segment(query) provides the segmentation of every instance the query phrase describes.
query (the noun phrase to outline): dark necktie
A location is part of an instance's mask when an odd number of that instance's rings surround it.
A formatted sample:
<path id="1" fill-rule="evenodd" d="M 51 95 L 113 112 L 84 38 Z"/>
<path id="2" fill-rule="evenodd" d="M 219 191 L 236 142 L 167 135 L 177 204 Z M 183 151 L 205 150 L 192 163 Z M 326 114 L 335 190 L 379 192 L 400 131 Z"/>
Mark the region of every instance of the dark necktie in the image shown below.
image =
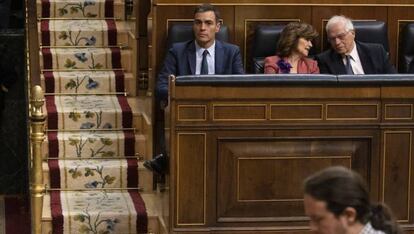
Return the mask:
<path id="1" fill-rule="evenodd" d="M 345 66 L 346 70 L 346 74 L 352 75 L 354 74 L 351 64 L 351 60 L 350 62 L 351 56 L 349 55 L 344 56 L 346 57 L 346 62 Z"/>
<path id="2" fill-rule="evenodd" d="M 202 59 L 201 64 L 200 75 L 204 75 L 208 74 L 208 64 L 207 60 L 208 50 L 204 50 Z"/>

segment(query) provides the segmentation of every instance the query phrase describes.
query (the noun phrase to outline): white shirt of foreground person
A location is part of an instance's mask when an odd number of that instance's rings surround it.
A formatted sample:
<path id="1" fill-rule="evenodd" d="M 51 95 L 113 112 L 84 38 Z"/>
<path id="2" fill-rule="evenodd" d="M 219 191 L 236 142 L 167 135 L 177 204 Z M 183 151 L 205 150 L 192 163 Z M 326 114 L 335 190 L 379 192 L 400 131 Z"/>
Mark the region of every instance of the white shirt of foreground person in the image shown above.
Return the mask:
<path id="1" fill-rule="evenodd" d="M 350 54 L 349 54 L 351 57 L 350 62 L 351 60 L 351 66 L 353 71 L 355 75 L 360 75 L 365 74 L 364 70 L 363 69 L 361 61 L 358 54 L 357 48 L 355 43 L 354 41 L 354 46 Z M 346 59 L 344 56 L 342 60 L 344 64 L 345 66 L 346 64 Z"/>
<path id="2" fill-rule="evenodd" d="M 364 227 L 359 234 L 385 234 L 384 232 L 379 230 L 375 230 L 372 226 L 370 222 L 368 222 Z"/>
<path id="3" fill-rule="evenodd" d="M 208 49 L 207 47 L 208 53 L 207 57 L 208 69 L 208 74 L 215 74 L 215 40 L 214 42 Z M 203 55 L 204 50 L 207 50 L 204 48 L 200 47 L 196 41 L 195 40 L 196 52 L 196 69 L 195 73 L 196 75 L 200 75 L 201 71 L 201 66 Z"/>

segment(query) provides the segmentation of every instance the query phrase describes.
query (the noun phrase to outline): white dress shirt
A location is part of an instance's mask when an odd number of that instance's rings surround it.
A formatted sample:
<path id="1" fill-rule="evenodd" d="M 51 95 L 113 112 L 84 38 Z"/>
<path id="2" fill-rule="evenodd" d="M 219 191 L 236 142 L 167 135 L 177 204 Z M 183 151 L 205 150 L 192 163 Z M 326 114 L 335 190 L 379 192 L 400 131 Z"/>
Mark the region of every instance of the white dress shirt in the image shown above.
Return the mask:
<path id="1" fill-rule="evenodd" d="M 375 230 L 372 226 L 370 222 L 368 222 L 360 232 L 359 234 L 385 234 L 385 232 L 379 230 Z"/>
<path id="2" fill-rule="evenodd" d="M 351 66 L 354 73 L 355 74 L 365 74 L 364 70 L 363 69 L 361 61 L 359 57 L 356 44 L 354 42 L 354 47 L 349 55 L 350 55 Z M 345 66 L 346 66 L 346 60 L 345 55 L 342 60 Z"/>
<path id="3" fill-rule="evenodd" d="M 207 47 L 208 53 L 207 57 L 208 69 L 208 74 L 215 74 L 215 40 L 214 42 L 208 49 Z M 198 75 L 200 74 L 201 66 L 203 55 L 204 50 L 206 50 L 206 49 L 199 46 L 195 40 L 196 52 L 196 67 L 195 74 Z"/>

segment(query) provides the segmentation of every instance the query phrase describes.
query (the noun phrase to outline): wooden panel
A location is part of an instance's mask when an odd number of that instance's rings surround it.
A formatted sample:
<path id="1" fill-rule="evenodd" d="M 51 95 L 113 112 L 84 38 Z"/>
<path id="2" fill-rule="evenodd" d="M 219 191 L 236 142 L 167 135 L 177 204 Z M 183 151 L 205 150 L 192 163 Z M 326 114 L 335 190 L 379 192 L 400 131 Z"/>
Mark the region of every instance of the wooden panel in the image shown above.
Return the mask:
<path id="1" fill-rule="evenodd" d="M 218 222 L 235 222 L 306 221 L 302 203 L 302 181 L 307 176 L 318 170 L 331 165 L 342 165 L 355 168 L 360 171 L 368 170 L 370 154 L 370 139 L 338 139 L 314 138 L 310 139 L 298 137 L 293 139 L 253 138 L 245 138 L 219 139 L 217 161 L 218 169 L 218 185 L 217 204 Z"/>
<path id="2" fill-rule="evenodd" d="M 184 175 L 181 169 L 179 179 L 186 181 L 186 186 L 177 185 L 176 181 L 172 180 L 173 191 L 173 200 L 180 204 L 173 204 L 173 214 L 174 231 L 181 232 L 203 231 L 207 233 L 239 233 L 251 231 L 275 233 L 276 232 L 289 233 L 294 230 L 307 230 L 308 220 L 303 211 L 301 186 L 304 178 L 311 173 L 323 167 L 336 164 L 350 166 L 364 177 L 368 183 L 371 198 L 374 202 L 383 200 L 391 206 L 406 230 L 414 229 L 412 210 L 414 206 L 412 187 L 412 138 L 413 120 L 388 119 L 411 117 L 414 88 L 408 84 L 404 86 L 381 86 L 380 84 L 370 85 L 365 82 L 364 86 L 347 85 L 343 87 L 333 86 L 317 86 L 305 87 L 298 85 L 282 86 L 258 85 L 253 89 L 242 86 L 175 86 L 171 104 L 173 108 L 179 105 L 204 105 L 210 108 L 218 108 L 219 112 L 208 111 L 208 119 L 212 120 L 216 117 L 228 120 L 246 120 L 239 117 L 256 120 L 247 122 L 213 121 L 206 123 L 176 123 L 171 130 L 176 134 L 182 131 L 209 132 L 208 145 L 203 161 L 206 167 L 200 165 L 200 143 L 188 136 L 185 163 L 182 157 L 171 157 L 178 160 L 179 168 L 187 168 Z M 309 118 L 321 117 L 321 111 L 323 118 L 317 122 L 298 120 L 294 122 L 272 120 L 272 118 L 296 118 L 302 116 Z M 179 148 L 184 146 L 173 138 L 172 145 Z M 203 180 L 199 178 L 202 170 L 206 171 Z M 186 208 L 182 201 L 189 203 Z M 176 210 L 185 212 L 176 214 Z M 176 224 L 180 218 L 182 224 Z M 204 191 L 205 201 L 201 195 Z"/>
<path id="3" fill-rule="evenodd" d="M 178 121 L 206 121 L 206 120 L 207 112 L 206 114 L 207 109 L 206 105 L 178 105 L 177 120 Z"/>
<path id="4" fill-rule="evenodd" d="M 205 188 L 206 184 L 205 179 L 206 167 L 205 169 L 206 159 L 206 135 L 203 133 L 178 133 L 177 138 L 177 144 L 178 144 L 176 157 L 177 165 L 177 179 L 176 177 L 177 189 L 176 202 L 177 210 L 176 221 L 177 225 L 201 225 L 205 224 L 205 200 L 206 193 Z"/>
<path id="5" fill-rule="evenodd" d="M 413 105 L 411 104 L 385 104 L 384 107 L 384 119 L 387 120 L 411 120 L 413 116 Z"/>
<path id="6" fill-rule="evenodd" d="M 270 108 L 271 114 L 271 120 L 323 120 L 323 104 L 271 104 Z"/>
<path id="7" fill-rule="evenodd" d="M 266 104 L 213 104 L 213 120 L 216 121 L 249 121 L 266 120 Z"/>
<path id="8" fill-rule="evenodd" d="M 379 116 L 378 111 L 378 104 L 327 104 L 326 107 L 327 111 L 326 112 L 326 119 L 329 120 L 378 120 Z"/>
<path id="9" fill-rule="evenodd" d="M 384 140 L 383 176 L 383 201 L 390 206 L 399 221 L 404 222 L 408 222 L 410 219 L 409 215 L 410 213 L 410 200 L 412 196 L 411 188 L 412 146 L 412 131 L 385 131 L 383 136 Z M 398 196 L 395 195 L 398 190 Z"/>
<path id="10" fill-rule="evenodd" d="M 261 89 L 249 87 L 237 87 L 239 88 L 230 87 L 226 89 L 219 89 L 215 87 L 201 86 L 192 86 L 190 91 L 184 86 L 175 86 L 176 98 L 185 99 L 191 99 L 189 98 L 204 100 L 211 100 L 211 96 L 205 94 L 213 94 L 218 99 L 228 99 L 237 98 L 239 101 L 251 99 L 269 99 L 273 97 L 283 100 L 288 99 L 298 100 L 299 99 L 316 99 L 321 98 L 325 99 L 332 98 L 350 99 L 350 100 L 358 98 L 360 99 L 364 98 L 367 99 L 380 98 L 382 88 L 376 87 L 361 87 L 357 89 L 354 87 L 319 87 L 295 86 L 261 87 Z M 409 91 L 413 92 L 411 95 L 414 97 L 414 88 L 410 88 L 403 94 L 399 93 L 400 96 L 409 95 Z M 397 87 L 394 91 L 397 93 Z M 237 91 L 237 97 L 234 96 Z"/>
<path id="11" fill-rule="evenodd" d="M 410 7 L 404 6 L 394 6 L 388 8 L 388 28 L 389 34 L 391 38 L 390 43 L 390 47 L 396 50 L 391 51 L 391 57 L 392 61 L 395 61 L 396 66 L 398 69 L 399 55 L 400 51 L 399 50 L 399 45 L 401 41 L 401 30 L 407 23 L 414 22 L 413 10 L 414 4 Z"/>
<path id="12" fill-rule="evenodd" d="M 302 191 L 300 186 L 303 181 L 309 174 L 304 174 L 303 168 L 321 169 L 332 164 L 343 165 L 349 167 L 351 164 L 351 156 L 327 156 L 319 157 L 315 156 L 281 157 L 257 157 L 247 158 L 241 157 L 237 159 L 237 202 L 267 202 L 302 201 Z M 298 172 L 294 176 L 285 177 L 292 171 Z M 257 173 L 260 171 L 264 173 Z"/>
<path id="13" fill-rule="evenodd" d="M 414 97 L 414 87 L 410 86 L 387 86 L 385 87 L 381 87 L 381 96 L 382 98 L 393 99 L 413 99 Z"/>

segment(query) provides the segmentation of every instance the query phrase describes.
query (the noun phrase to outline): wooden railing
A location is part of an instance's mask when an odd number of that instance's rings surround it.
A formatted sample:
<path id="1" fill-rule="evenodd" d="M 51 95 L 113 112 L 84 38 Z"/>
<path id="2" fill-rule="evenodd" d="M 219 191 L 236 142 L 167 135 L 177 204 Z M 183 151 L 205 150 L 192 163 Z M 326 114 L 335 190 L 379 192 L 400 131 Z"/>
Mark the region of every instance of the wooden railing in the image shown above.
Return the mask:
<path id="1" fill-rule="evenodd" d="M 41 86 L 34 86 L 31 91 L 30 106 L 30 160 L 30 182 L 31 204 L 32 230 L 33 234 L 42 234 L 42 217 L 43 199 L 46 188 L 43 181 L 42 158 L 43 153 L 42 151 L 42 147 L 45 137 L 45 116 L 42 109 L 45 101 L 43 92 Z"/>
<path id="2" fill-rule="evenodd" d="M 26 58 L 28 97 L 30 97 L 29 111 L 30 119 L 30 129 L 29 127 L 30 140 L 29 163 L 31 207 L 31 233 L 36 234 L 42 234 L 42 219 L 43 199 L 46 189 L 43 179 L 42 160 L 42 147 L 45 136 L 45 116 L 42 110 L 44 103 L 44 95 L 41 87 L 40 76 L 39 45 L 37 24 L 36 1 L 34 0 L 25 0 L 26 12 Z"/>

